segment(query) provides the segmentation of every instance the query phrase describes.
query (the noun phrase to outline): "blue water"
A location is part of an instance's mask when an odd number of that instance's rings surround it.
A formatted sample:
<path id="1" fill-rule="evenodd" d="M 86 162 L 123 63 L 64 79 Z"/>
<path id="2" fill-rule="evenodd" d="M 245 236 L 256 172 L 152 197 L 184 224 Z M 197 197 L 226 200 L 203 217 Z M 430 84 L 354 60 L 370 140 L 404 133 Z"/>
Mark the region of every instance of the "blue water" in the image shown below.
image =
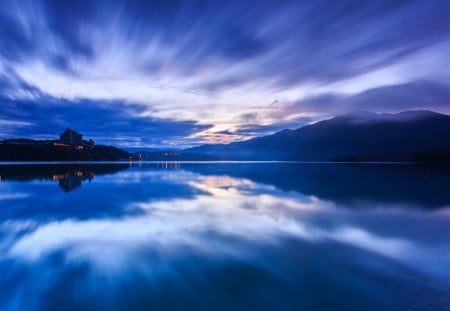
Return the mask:
<path id="1" fill-rule="evenodd" d="M 108 165 L 90 164 L 0 165 L 0 310 L 336 310 L 450 310 L 450 170 L 445 168 L 423 167 L 408 165 L 273 163 L 129 163 Z"/>

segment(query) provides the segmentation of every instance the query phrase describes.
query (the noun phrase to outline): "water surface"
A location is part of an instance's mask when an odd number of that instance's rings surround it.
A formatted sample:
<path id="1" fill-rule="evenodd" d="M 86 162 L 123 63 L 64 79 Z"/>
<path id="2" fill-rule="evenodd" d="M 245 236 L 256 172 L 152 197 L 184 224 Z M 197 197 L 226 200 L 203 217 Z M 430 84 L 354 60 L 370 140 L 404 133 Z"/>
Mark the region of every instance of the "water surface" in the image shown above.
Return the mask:
<path id="1" fill-rule="evenodd" d="M 0 165 L 0 310 L 148 310 L 152 309 L 223 310 L 258 309 L 307 310 L 450 310 L 450 170 L 408 165 L 363 165 L 284 163 L 141 163 L 92 164 Z"/>

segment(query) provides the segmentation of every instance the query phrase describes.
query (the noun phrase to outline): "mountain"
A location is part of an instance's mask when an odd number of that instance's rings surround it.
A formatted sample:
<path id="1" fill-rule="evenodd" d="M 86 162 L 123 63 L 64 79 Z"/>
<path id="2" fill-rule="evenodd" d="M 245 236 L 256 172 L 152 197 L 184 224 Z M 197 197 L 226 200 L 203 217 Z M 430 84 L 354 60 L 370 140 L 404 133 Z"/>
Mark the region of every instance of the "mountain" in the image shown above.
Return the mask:
<path id="1" fill-rule="evenodd" d="M 204 154 L 219 160 L 284 160 L 317 161 L 402 161 L 429 160 L 450 160 L 450 116 L 426 110 L 416 110 L 394 114 L 359 111 L 341 115 L 293 130 L 285 130 L 266 136 L 224 145 L 205 145 L 185 150 L 184 154 Z"/>

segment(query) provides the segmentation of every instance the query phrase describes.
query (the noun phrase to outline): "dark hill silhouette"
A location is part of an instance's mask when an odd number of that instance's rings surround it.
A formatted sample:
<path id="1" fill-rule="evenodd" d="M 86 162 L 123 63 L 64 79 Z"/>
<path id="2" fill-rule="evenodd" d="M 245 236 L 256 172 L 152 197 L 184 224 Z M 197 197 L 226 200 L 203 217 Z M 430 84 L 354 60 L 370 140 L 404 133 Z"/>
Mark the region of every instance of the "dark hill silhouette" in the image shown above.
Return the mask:
<path id="1" fill-rule="evenodd" d="M 450 148 L 450 116 L 426 110 L 418 110 L 391 114 L 383 113 L 379 114 L 366 111 L 359 111 L 342 115 L 293 130 L 284 130 L 271 135 L 225 145 L 205 145 L 183 151 L 187 153 L 205 154 L 220 160 L 291 160 L 314 161 L 389 161 L 442 160 L 448 159 Z"/>
<path id="2" fill-rule="evenodd" d="M 129 159 L 132 155 L 127 152 L 118 148 L 110 146 L 97 145 L 92 148 L 87 148 L 79 150 L 72 147 L 64 147 L 52 145 L 52 142 L 24 140 L 14 140 L 14 143 L 6 142 L 0 143 L 0 161 L 112 161 Z"/>

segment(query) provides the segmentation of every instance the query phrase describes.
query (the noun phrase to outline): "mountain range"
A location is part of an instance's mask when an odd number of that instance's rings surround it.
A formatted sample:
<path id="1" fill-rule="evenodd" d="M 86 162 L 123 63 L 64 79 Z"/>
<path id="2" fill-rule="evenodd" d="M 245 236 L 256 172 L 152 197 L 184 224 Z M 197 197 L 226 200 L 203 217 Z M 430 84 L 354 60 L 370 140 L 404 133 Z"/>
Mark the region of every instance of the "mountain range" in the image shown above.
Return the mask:
<path id="1" fill-rule="evenodd" d="M 225 144 L 204 145 L 183 150 L 180 157 L 187 156 L 201 158 L 202 154 L 206 159 L 225 160 L 279 160 L 314 161 L 450 161 L 450 116 L 427 110 L 414 110 L 394 114 L 359 111 L 341 115 L 292 130 L 288 129 L 267 136 L 259 137 L 244 141 Z"/>
<path id="2" fill-rule="evenodd" d="M 115 147 L 98 145 L 86 146 L 66 145 L 57 140 L 42 141 L 26 139 L 11 139 L 0 141 L 0 161 L 106 161 L 130 159 L 141 160 L 168 161 L 232 160 L 239 161 L 332 161 L 353 162 L 376 161 L 380 162 L 395 161 L 413 161 L 450 162 L 450 116 L 427 110 L 414 110 L 394 114 L 359 111 L 345 114 L 304 126 L 295 130 L 287 129 L 270 135 L 228 144 L 212 144 L 181 150 L 158 150 L 140 151 L 133 154 Z"/>

